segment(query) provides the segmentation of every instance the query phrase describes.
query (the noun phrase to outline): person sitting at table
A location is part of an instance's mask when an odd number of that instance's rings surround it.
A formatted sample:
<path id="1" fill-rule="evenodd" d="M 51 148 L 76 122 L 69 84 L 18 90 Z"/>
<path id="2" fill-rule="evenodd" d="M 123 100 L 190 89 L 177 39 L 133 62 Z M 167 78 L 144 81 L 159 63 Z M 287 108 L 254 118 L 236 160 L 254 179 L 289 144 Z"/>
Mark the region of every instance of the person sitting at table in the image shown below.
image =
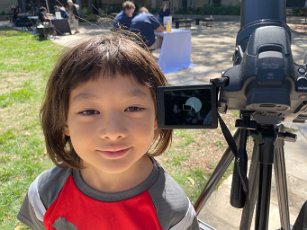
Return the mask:
<path id="1" fill-rule="evenodd" d="M 38 18 L 40 22 L 40 23 L 45 24 L 47 23 L 48 24 L 51 20 L 48 15 L 47 13 L 47 9 L 46 8 L 42 6 L 42 7 L 39 8 Z"/>
<path id="2" fill-rule="evenodd" d="M 155 32 L 163 32 L 165 28 L 161 25 L 156 17 L 150 13 L 146 7 L 141 7 L 139 11 L 140 13 L 132 19 L 130 29 L 131 31 L 140 35 L 150 50 L 152 50 L 160 48 L 162 43 L 162 39 L 156 39 Z"/>
<path id="3" fill-rule="evenodd" d="M 68 13 L 66 12 L 65 7 L 57 5 L 53 8 L 55 8 L 55 12 L 59 12 L 61 17 L 61 18 L 66 19 L 70 18 L 69 17 Z"/>
<path id="4" fill-rule="evenodd" d="M 39 25 L 37 25 L 36 30 L 37 28 L 38 37 L 40 40 L 45 39 L 47 39 L 49 35 L 53 35 L 54 33 L 54 28 L 51 24 L 51 19 L 48 14 L 46 8 L 42 6 L 42 7 L 39 8 L 38 18 L 39 20 Z"/>
<path id="5" fill-rule="evenodd" d="M 135 5 L 133 2 L 129 1 L 125 1 L 122 5 L 123 10 L 118 13 L 115 17 L 113 23 L 113 27 L 116 29 L 120 28 L 123 29 L 129 29 L 130 27 L 131 21 L 133 17 L 135 9 Z"/>

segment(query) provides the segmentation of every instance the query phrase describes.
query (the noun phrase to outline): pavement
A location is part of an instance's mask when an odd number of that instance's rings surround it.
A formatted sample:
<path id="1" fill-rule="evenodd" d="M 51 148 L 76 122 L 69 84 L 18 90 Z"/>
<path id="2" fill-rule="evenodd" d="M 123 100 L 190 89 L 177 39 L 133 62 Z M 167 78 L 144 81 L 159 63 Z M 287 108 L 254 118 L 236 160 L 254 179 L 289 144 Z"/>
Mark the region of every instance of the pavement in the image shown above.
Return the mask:
<path id="1" fill-rule="evenodd" d="M 191 85 L 207 83 L 210 79 L 221 75 L 221 73 L 232 66 L 232 57 L 235 47 L 235 41 L 237 33 L 240 28 L 240 19 L 236 17 L 215 20 L 212 27 L 207 27 L 201 23 L 199 26 L 192 26 L 191 30 L 192 34 L 192 58 L 193 66 L 174 73 L 165 74 L 171 85 Z M 289 122 L 285 122 L 284 125 L 292 130 L 297 136 L 296 142 L 285 142 L 284 149 L 289 200 L 290 222 L 294 223 L 303 203 L 307 200 L 307 124 L 296 124 Z M 218 230 L 232 230 L 239 229 L 241 214 L 241 209 L 233 208 L 229 203 L 231 183 L 231 175 L 220 183 L 197 216 L 206 223 Z M 107 21 L 95 23 L 82 23 L 80 26 L 80 33 L 72 35 L 68 35 L 50 38 L 56 43 L 65 46 L 72 46 L 89 37 L 101 34 L 110 33 L 110 23 Z M 304 56 L 304 52 L 307 51 L 307 44 L 306 40 L 307 32 L 306 25 L 302 24 L 302 18 L 286 18 L 291 28 L 297 27 L 301 30 L 292 31 L 292 41 L 291 45 L 294 61 L 299 64 L 303 64 Z M 269 225 L 269 229 L 280 229 L 280 224 L 275 179 L 273 174 L 272 179 Z M 158 56 L 158 53 L 153 54 Z"/>

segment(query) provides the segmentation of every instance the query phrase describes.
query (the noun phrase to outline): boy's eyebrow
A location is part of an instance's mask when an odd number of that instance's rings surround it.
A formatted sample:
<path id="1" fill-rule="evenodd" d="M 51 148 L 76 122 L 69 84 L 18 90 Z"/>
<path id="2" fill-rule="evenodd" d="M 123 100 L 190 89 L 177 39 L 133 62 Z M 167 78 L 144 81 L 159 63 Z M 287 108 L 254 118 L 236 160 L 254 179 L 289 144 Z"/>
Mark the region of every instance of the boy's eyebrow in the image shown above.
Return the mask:
<path id="1" fill-rule="evenodd" d="M 82 93 L 78 94 L 72 98 L 72 101 L 76 101 L 86 99 L 92 99 L 97 98 L 99 97 L 90 92 L 80 92 Z M 144 91 L 138 89 L 134 89 L 130 91 L 124 96 L 127 97 L 140 97 L 142 98 L 148 96 Z"/>
<path id="2" fill-rule="evenodd" d="M 139 89 L 133 89 L 135 90 L 131 90 L 129 93 L 129 95 L 133 96 L 142 97 L 147 96 L 147 94 L 143 91 Z"/>
<path id="3" fill-rule="evenodd" d="M 72 101 L 77 101 L 85 99 L 95 98 L 96 96 L 94 94 L 85 92 L 81 92 L 83 93 L 80 93 L 76 95 L 72 98 Z"/>

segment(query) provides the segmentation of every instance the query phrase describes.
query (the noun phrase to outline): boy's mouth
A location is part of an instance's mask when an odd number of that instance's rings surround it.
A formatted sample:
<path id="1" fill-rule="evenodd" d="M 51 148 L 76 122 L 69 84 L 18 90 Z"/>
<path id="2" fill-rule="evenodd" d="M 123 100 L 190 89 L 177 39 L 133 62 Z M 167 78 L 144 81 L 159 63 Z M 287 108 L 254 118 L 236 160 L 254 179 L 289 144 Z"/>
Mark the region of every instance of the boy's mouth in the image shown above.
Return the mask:
<path id="1" fill-rule="evenodd" d="M 100 149 L 96 150 L 104 156 L 104 157 L 112 159 L 119 158 L 123 157 L 125 155 L 130 151 L 131 147 L 122 147 L 118 148 L 112 148 Z"/>

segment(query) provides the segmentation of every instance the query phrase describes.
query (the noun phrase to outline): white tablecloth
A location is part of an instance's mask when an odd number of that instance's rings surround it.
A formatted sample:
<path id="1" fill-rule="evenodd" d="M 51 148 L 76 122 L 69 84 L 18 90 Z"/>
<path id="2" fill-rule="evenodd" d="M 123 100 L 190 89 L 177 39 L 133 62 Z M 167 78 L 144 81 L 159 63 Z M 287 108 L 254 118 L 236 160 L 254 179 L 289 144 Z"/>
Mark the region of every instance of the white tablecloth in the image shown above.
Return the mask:
<path id="1" fill-rule="evenodd" d="M 165 73 L 174 72 L 188 67 L 192 64 L 191 59 L 191 31 L 183 29 L 172 29 L 172 32 L 168 32 L 156 33 L 157 36 L 163 36 L 163 40 L 158 61 L 158 63 L 164 74 Z"/>

